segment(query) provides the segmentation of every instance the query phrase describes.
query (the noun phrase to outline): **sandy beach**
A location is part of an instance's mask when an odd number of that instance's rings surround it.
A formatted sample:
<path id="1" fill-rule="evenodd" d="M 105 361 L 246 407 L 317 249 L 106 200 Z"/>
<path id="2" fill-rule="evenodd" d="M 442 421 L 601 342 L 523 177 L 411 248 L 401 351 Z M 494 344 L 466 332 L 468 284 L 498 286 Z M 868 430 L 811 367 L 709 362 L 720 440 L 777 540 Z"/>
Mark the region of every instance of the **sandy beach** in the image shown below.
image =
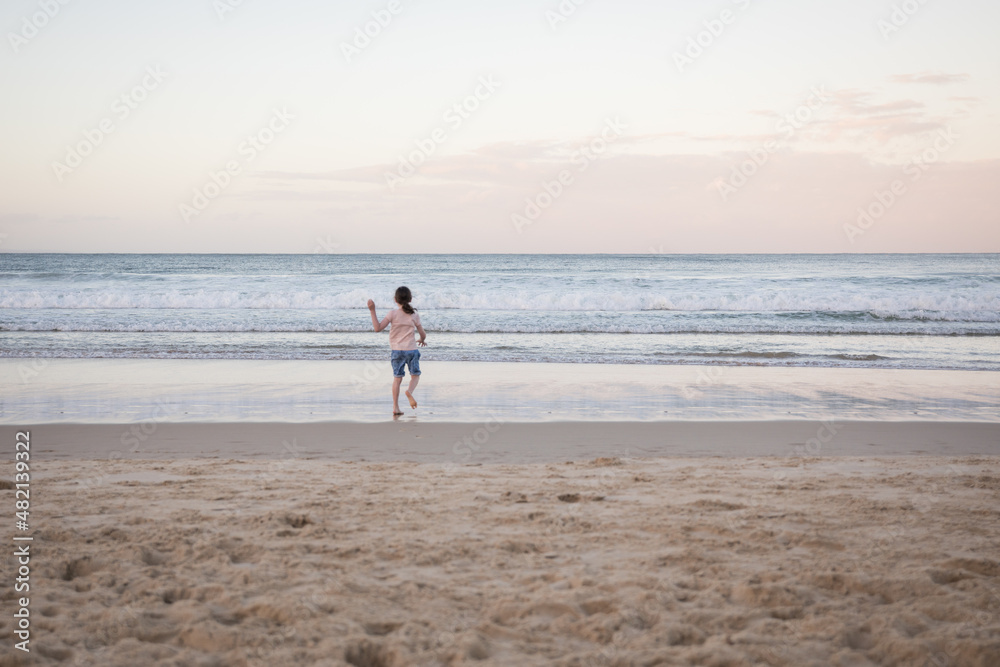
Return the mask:
<path id="1" fill-rule="evenodd" d="M 533 463 L 370 461 L 216 453 L 125 459 L 75 453 L 55 461 L 39 449 L 33 481 L 32 637 L 30 663 L 6 641 L 0 649 L 0 665 L 352 665 L 359 667 L 414 665 L 996 665 L 1000 644 L 1000 458 L 980 455 L 930 456 L 638 456 L 626 452 Z M 10 637 L 14 619 L 3 616 L 0 631 Z M 3 572 L 10 579 L 15 560 L 7 555 Z M 35 439 L 60 427 L 36 427 Z M 2 594 L 7 608 L 15 595 L 8 586 Z"/>
<path id="2" fill-rule="evenodd" d="M 6 138 L 0 166 L 0 508 L 0 667 L 1000 667 L 1000 71 L 1000 2 L 585 2 L 317 2 L 21 0 L 0 5 L 11 55 L 0 71 Z"/>

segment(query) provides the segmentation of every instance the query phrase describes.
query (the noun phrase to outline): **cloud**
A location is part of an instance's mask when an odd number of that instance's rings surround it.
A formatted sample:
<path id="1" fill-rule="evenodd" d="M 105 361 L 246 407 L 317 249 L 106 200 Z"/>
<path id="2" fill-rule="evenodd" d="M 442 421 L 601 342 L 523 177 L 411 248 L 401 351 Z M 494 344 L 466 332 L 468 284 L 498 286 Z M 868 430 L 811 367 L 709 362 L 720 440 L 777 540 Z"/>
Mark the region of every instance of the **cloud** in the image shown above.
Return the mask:
<path id="1" fill-rule="evenodd" d="M 634 147 L 605 154 L 583 170 L 567 159 L 554 159 L 542 145 L 531 158 L 526 147 L 513 143 L 488 145 L 467 153 L 435 156 L 419 173 L 391 192 L 382 180 L 375 185 L 358 182 L 351 169 L 334 172 L 260 172 L 243 194 L 234 193 L 229 204 L 208 210 L 193 233 L 201 235 L 202 248 L 214 251 L 240 250 L 250 252 L 309 252 L 318 233 L 329 234 L 347 250 L 397 249 L 408 252 L 474 252 L 487 248 L 494 252 L 646 252 L 650 247 L 672 252 L 859 252 L 1000 251 L 1000 226 L 996 226 L 996 211 L 1000 209 L 1000 160 L 956 163 L 945 158 L 920 171 L 867 160 L 859 152 L 777 151 L 725 202 L 718 188 L 747 157 L 746 153 L 653 155 L 631 152 Z M 117 224 L 94 222 L 76 228 L 43 220 L 15 238 L 18 246 L 53 247 L 45 238 L 57 237 L 59 249 L 99 250 L 110 234 L 133 234 L 129 248 L 168 248 L 171 239 Z M 896 180 L 904 181 L 907 190 L 883 217 L 852 245 L 844 234 L 844 224 L 854 224 L 859 212 Z M 524 213 L 527 201 L 536 201 L 563 168 L 570 171 L 573 180 L 520 234 L 511 216 Z M 365 167 L 377 175 L 390 164 Z"/>
<path id="2" fill-rule="evenodd" d="M 296 181 L 332 181 L 366 183 L 384 183 L 383 167 L 377 166 L 363 166 L 360 167 L 322 172 L 257 171 L 250 172 L 250 176 L 261 180 L 270 181 L 276 186 L 279 182 Z"/>
<path id="3" fill-rule="evenodd" d="M 812 149 L 840 150 L 861 148 L 873 155 L 883 155 L 887 144 L 904 139 L 923 139 L 930 133 L 946 128 L 968 111 L 957 111 L 950 114 L 930 113 L 925 103 L 917 99 L 907 98 L 887 99 L 878 91 L 859 89 L 844 89 L 825 92 L 826 100 L 812 101 L 807 119 L 791 124 L 791 113 L 757 108 L 749 111 L 749 115 L 777 119 L 787 128 L 793 124 L 796 130 L 790 137 L 779 131 L 772 134 L 741 134 L 729 133 L 707 134 L 688 134 L 686 138 L 698 142 L 712 142 L 733 147 L 749 145 L 762 145 L 771 139 L 784 146 L 809 144 Z M 973 98 L 960 100 L 971 103 Z"/>
<path id="4" fill-rule="evenodd" d="M 869 105 L 860 110 L 861 113 L 869 114 L 880 114 L 926 108 L 923 103 L 908 99 L 906 100 L 900 100 L 879 104 Z"/>
<path id="5" fill-rule="evenodd" d="M 715 135 L 692 135 L 691 139 L 695 141 L 706 142 L 725 142 L 730 144 L 747 142 L 760 143 L 776 138 L 776 134 L 717 134 Z"/>
<path id="6" fill-rule="evenodd" d="M 673 131 L 671 132 L 666 132 L 649 134 L 635 135 L 626 134 L 617 138 L 615 144 L 638 144 L 647 143 L 664 139 L 680 139 L 690 137 L 689 133 L 685 131 Z"/>
<path id="7" fill-rule="evenodd" d="M 805 136 L 814 141 L 834 143 L 843 141 L 858 142 L 871 142 L 882 146 L 895 139 L 920 136 L 947 127 L 951 119 L 927 114 L 925 103 L 911 99 L 901 99 L 885 101 L 877 101 L 875 92 L 855 89 L 831 92 L 831 112 L 825 117 L 812 122 L 806 128 Z"/>
<path id="8" fill-rule="evenodd" d="M 115 216 L 71 215 L 64 215 L 57 217 L 43 217 L 36 214 L 28 213 L 16 213 L 14 214 L 4 214 L 0 215 L 0 224 L 7 225 L 13 225 L 31 223 L 78 224 L 84 225 L 94 223 L 116 222 L 121 219 Z"/>
<path id="9" fill-rule="evenodd" d="M 554 142 L 539 142 L 533 151 L 515 143 L 494 144 L 463 154 L 436 156 L 396 190 L 339 182 L 357 177 L 347 170 L 300 181 L 308 188 L 298 193 L 276 190 L 264 182 L 252 196 L 262 212 L 275 211 L 286 216 L 290 206 L 333 222 L 337 233 L 359 246 L 402 225 L 420 231 L 412 240 L 414 252 L 459 251 L 488 246 L 499 252 L 641 252 L 661 245 L 677 252 L 717 251 L 722 252 L 959 251 L 1000 249 L 1000 232 L 994 222 L 1000 199 L 991 184 L 1000 178 L 1000 160 L 973 162 L 938 161 L 916 179 L 899 164 L 876 163 L 855 152 L 781 151 L 772 155 L 747 184 L 723 202 L 717 183 L 726 180 L 747 155 L 734 153 L 654 155 L 621 151 L 606 154 L 581 171 L 567 158 L 554 158 L 550 149 Z M 890 212 L 853 245 L 848 242 L 842 227 L 855 221 L 858 208 L 868 205 L 877 192 L 885 191 L 894 180 L 903 180 L 907 190 Z M 521 234 L 511 221 L 564 169 L 571 171 L 573 181 Z M 853 120 L 870 124 L 883 114 L 858 112 Z M 390 165 L 367 167 L 378 175 Z M 869 101 L 862 106 L 866 111 L 879 104 Z"/>
<path id="10" fill-rule="evenodd" d="M 20 213 L 16 214 L 4 214 L 0 215 L 0 224 L 6 225 L 9 224 L 18 224 L 38 221 L 41 218 L 35 214 Z"/>
<path id="11" fill-rule="evenodd" d="M 64 215 L 57 218 L 51 218 L 50 221 L 54 223 L 65 224 L 78 224 L 85 225 L 93 223 L 118 222 L 120 218 L 116 216 L 74 215 Z"/>
<path id="12" fill-rule="evenodd" d="M 953 74 L 941 72 L 920 72 L 922 73 L 905 74 L 901 74 L 889 76 L 888 80 L 894 83 L 944 85 L 963 82 L 969 79 L 970 75 L 966 73 L 957 73 Z"/>

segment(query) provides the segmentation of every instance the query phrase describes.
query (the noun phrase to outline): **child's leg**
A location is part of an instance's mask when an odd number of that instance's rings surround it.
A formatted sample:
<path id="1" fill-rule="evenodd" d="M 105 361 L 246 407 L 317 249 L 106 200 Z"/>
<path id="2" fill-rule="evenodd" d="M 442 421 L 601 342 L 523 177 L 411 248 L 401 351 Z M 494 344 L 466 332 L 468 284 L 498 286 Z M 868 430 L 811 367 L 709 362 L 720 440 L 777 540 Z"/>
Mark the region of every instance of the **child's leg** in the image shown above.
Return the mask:
<path id="1" fill-rule="evenodd" d="M 410 404 L 411 408 L 416 409 L 417 405 L 417 402 L 412 395 L 412 393 L 419 381 L 420 375 L 415 375 L 411 374 L 409 384 L 405 394 Z"/>
<path id="2" fill-rule="evenodd" d="M 402 414 L 402 412 L 399 408 L 398 401 L 401 383 L 403 378 L 401 377 L 394 377 L 392 389 L 393 403 L 393 408 L 394 414 Z"/>
<path id="3" fill-rule="evenodd" d="M 420 357 L 420 350 L 414 350 L 410 353 L 410 358 L 407 365 L 410 373 L 410 379 L 408 387 L 405 393 L 412 409 L 416 409 L 417 403 L 412 394 L 418 384 L 421 374 L 419 361 Z"/>

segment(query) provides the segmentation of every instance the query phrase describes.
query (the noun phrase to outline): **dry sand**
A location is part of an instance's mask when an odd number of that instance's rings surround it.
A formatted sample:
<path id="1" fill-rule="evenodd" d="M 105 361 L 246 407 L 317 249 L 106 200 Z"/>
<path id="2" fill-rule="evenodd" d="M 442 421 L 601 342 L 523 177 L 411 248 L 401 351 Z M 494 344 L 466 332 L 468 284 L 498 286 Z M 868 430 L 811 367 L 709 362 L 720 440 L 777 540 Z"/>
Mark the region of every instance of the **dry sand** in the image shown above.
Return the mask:
<path id="1" fill-rule="evenodd" d="M 12 587 L 2 590 L 0 665 L 521 665 L 1000 665 L 1000 457 L 852 457 L 800 458 L 600 458 L 572 463 L 484 464 L 221 459 L 48 461 L 37 464 L 32 494 L 34 524 L 31 661 L 12 649 Z M 13 558 L 5 557 L 3 573 L 12 581 Z"/>

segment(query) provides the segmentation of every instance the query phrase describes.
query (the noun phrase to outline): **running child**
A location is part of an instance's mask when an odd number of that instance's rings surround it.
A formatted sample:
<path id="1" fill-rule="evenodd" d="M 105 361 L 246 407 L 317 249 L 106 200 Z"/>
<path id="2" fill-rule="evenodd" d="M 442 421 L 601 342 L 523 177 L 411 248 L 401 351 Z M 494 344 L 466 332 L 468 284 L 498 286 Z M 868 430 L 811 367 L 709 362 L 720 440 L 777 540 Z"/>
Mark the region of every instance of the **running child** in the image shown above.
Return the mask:
<path id="1" fill-rule="evenodd" d="M 425 346 L 426 334 L 420 323 L 419 316 L 411 305 L 412 295 L 409 287 L 401 286 L 395 291 L 395 298 L 398 308 L 393 310 L 380 322 L 377 318 L 374 301 L 369 299 L 367 303 L 375 332 L 379 332 L 390 326 L 391 363 L 394 377 L 392 392 L 394 417 L 403 414 L 399 407 L 398 400 L 401 383 L 404 376 L 404 368 L 409 369 L 410 377 L 408 389 L 404 392 L 412 409 L 417 409 L 417 403 L 412 394 L 418 384 L 421 372 L 419 364 L 420 354 L 418 347 Z M 414 336 L 418 331 L 420 336 L 419 342 Z"/>

